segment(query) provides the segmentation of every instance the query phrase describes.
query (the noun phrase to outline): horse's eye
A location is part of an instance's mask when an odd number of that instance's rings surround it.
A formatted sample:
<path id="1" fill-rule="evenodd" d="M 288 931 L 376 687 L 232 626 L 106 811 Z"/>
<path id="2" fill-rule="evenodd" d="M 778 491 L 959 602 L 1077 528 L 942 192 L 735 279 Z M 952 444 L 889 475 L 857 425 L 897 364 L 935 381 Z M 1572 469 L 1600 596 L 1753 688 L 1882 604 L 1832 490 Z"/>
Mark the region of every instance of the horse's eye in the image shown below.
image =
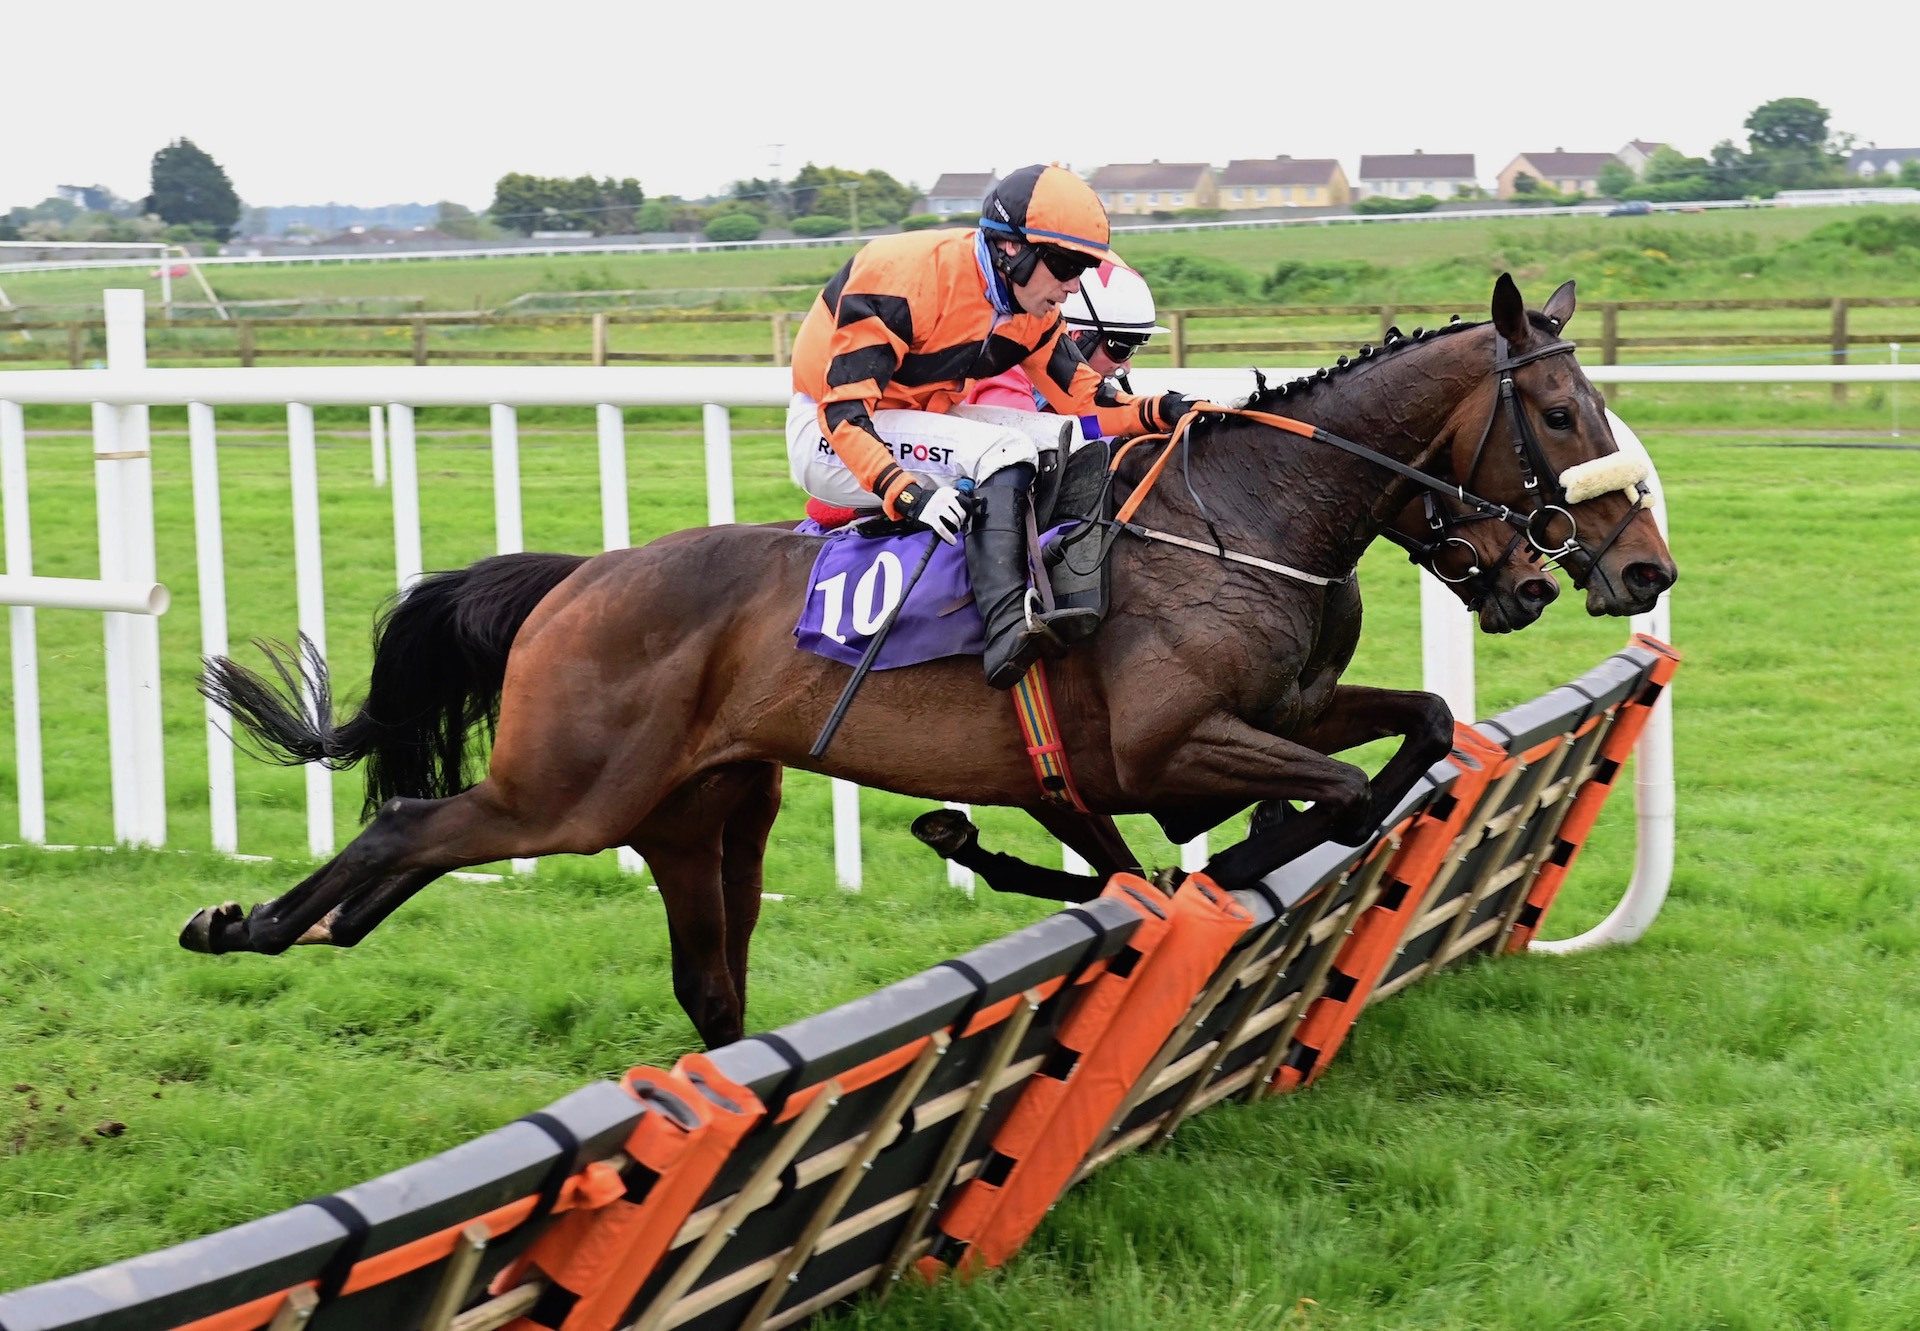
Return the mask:
<path id="1" fill-rule="evenodd" d="M 1568 410 L 1561 408 L 1549 409 L 1545 414 L 1545 420 L 1550 427 L 1560 431 L 1570 428 L 1573 419 L 1571 414 Z"/>

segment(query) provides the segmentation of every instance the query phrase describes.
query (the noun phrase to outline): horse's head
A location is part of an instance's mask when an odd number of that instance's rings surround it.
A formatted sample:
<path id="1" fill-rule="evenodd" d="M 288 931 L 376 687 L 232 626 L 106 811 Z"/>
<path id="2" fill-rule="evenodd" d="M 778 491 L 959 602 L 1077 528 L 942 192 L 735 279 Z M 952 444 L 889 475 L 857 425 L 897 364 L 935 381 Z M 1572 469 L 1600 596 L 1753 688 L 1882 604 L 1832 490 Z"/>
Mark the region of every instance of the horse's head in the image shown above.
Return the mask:
<path id="1" fill-rule="evenodd" d="M 1512 633 L 1533 624 L 1559 593 L 1559 586 L 1527 541 L 1524 533 L 1493 517 L 1477 514 L 1454 501 L 1429 491 L 1408 503 L 1388 528 L 1390 536 L 1408 550 L 1412 559 L 1442 580 L 1477 617 L 1481 632 Z"/>
<path id="2" fill-rule="evenodd" d="M 1646 474 L 1645 455 L 1620 448 L 1607 421 L 1604 402 L 1561 336 L 1575 309 L 1574 282 L 1563 283 L 1540 312 L 1530 314 L 1511 276 L 1503 274 L 1493 290 L 1494 378 L 1487 392 L 1473 394 L 1462 406 L 1451 436 L 1454 472 L 1468 488 L 1531 515 L 1529 536 L 1537 550 L 1558 559 L 1586 593 L 1590 615 L 1644 614 L 1677 578 L 1676 566 L 1640 490 Z"/>

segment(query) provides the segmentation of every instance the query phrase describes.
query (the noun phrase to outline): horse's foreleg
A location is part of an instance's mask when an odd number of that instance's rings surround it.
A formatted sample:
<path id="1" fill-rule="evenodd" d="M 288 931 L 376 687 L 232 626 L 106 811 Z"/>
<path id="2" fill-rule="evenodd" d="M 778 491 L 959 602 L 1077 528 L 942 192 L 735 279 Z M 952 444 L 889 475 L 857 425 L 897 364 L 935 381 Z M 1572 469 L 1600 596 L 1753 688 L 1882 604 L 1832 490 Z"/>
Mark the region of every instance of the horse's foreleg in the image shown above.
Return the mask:
<path id="1" fill-rule="evenodd" d="M 912 825 L 913 834 L 943 857 L 975 872 L 996 892 L 1024 895 L 1053 901 L 1082 902 L 1098 895 L 1108 874 L 1134 866 L 1135 860 L 1110 818 L 1039 806 L 1026 810 L 1046 829 L 1086 858 L 1099 872 L 1092 876 L 1036 865 L 1006 853 L 989 851 L 979 845 L 978 828 L 959 810 L 939 809 L 920 816 Z"/>
<path id="2" fill-rule="evenodd" d="M 1388 736 L 1403 736 L 1403 742 L 1371 782 L 1370 802 L 1347 824 L 1333 830 L 1334 839 L 1348 845 L 1358 844 L 1371 834 L 1427 770 L 1450 753 L 1454 719 L 1446 702 L 1433 693 L 1341 684 L 1333 689 L 1329 706 L 1313 724 L 1294 737 L 1298 742 L 1330 755 Z"/>
<path id="3" fill-rule="evenodd" d="M 1320 842 L 1367 808 L 1370 793 L 1365 773 L 1353 765 L 1333 759 L 1294 740 L 1273 736 L 1226 714 L 1215 713 L 1182 732 L 1183 738 L 1170 748 L 1163 728 L 1135 743 L 1132 736 L 1115 734 L 1115 753 L 1120 759 L 1123 790 L 1178 805 L 1245 804 L 1277 798 L 1311 800 L 1313 808 L 1277 822 L 1270 820 L 1243 841 L 1214 855 L 1206 867 L 1211 878 L 1229 889 L 1247 886 Z"/>

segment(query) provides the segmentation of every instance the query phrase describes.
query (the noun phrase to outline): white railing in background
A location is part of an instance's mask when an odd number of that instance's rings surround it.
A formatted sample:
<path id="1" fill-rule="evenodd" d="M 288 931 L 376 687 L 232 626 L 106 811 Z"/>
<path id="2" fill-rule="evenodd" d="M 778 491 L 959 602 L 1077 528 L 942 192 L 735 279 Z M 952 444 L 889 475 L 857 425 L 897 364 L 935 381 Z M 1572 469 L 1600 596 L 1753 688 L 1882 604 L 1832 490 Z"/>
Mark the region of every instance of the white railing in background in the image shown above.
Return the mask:
<path id="1" fill-rule="evenodd" d="M 0 374 L 0 455 L 4 456 L 8 576 L 31 576 L 22 405 L 93 405 L 102 580 L 151 586 L 155 580 L 146 413 L 149 406 L 188 406 L 203 653 L 225 654 L 227 633 L 218 489 L 216 407 L 273 404 L 288 411 L 298 624 L 317 643 L 324 643 L 324 583 L 311 409 L 335 404 L 371 408 L 376 436 L 383 432 L 393 516 L 396 587 L 404 590 L 422 571 L 415 410 L 425 406 L 490 406 L 497 550 L 520 548 L 517 409 L 534 405 L 595 408 L 604 545 L 615 549 L 630 544 L 623 407 L 702 405 L 709 523 L 734 520 L 730 407 L 784 407 L 790 392 L 790 370 L 768 367 L 361 367 L 150 370 L 144 367 L 144 313 L 140 291 L 108 292 L 109 368 L 91 371 L 23 371 Z M 157 626 L 152 616 L 106 613 L 115 839 L 131 844 L 163 844 L 165 815 L 159 731 Z M 1641 866 L 1636 872 L 1636 919 L 1666 890 L 1659 859 L 1672 863 L 1672 795 L 1668 709 L 1663 702 L 1642 740 L 1642 754 L 1667 754 L 1640 767 Z M 1587 372 L 1595 382 L 1745 382 L 1860 383 L 1920 380 L 1920 365 L 1896 366 L 1593 366 Z M 1471 620 L 1449 593 L 1423 589 L 1425 679 L 1463 715 L 1474 715 Z M 32 609 L 12 610 L 16 742 L 20 752 L 21 836 L 43 842 Z M 232 752 L 219 713 L 209 705 L 207 733 L 212 840 L 217 850 L 238 851 Z M 857 788 L 833 782 L 836 877 L 851 890 L 862 882 Z M 1250 386 L 1246 370 L 1184 369 L 1138 372 L 1140 389 L 1225 394 Z M 309 851 L 323 857 L 335 849 L 331 773 L 315 765 L 307 773 Z M 1634 626 L 1667 638 L 1666 603 Z M 1189 867 L 1205 856 L 1204 839 L 1182 850 Z M 1271 369 L 1272 379 L 1302 372 Z"/>

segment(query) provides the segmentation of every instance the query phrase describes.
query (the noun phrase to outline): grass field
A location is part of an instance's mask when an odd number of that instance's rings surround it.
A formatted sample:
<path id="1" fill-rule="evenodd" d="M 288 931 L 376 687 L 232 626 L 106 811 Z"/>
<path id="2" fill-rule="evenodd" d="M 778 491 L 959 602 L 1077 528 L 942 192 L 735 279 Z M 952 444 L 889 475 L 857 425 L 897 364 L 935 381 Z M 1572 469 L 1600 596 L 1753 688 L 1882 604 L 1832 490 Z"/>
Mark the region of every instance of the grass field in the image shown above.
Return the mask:
<path id="1" fill-rule="evenodd" d="M 1467 965 L 1370 1011 L 1333 1072 L 1305 1096 L 1209 1112 L 1158 1155 L 1125 1159 L 1067 1197 L 1010 1270 L 843 1314 L 845 1326 L 1898 1327 L 1920 1323 L 1920 1127 L 1916 1123 L 1920 926 L 1910 820 L 1920 783 L 1905 762 L 1920 714 L 1910 663 L 1920 647 L 1920 459 L 1912 452 L 1762 448 L 1754 439 L 1645 432 L 1666 480 L 1683 578 L 1675 594 L 1680 854 L 1673 899 L 1650 938 L 1626 951 Z M 418 1159 L 636 1062 L 667 1062 L 693 1042 L 669 991 L 658 899 L 602 861 L 546 861 L 531 878 L 437 884 L 356 952 L 209 959 L 179 952 L 173 931 L 196 905 L 275 894 L 303 870 L 300 775 L 242 763 L 242 846 L 281 862 L 233 864 L 203 853 L 0 853 L 0 1289 L 49 1278 L 229 1225 Z M 766 1028 L 860 994 L 1035 918 L 1036 905 L 953 893 L 938 865 L 899 831 L 919 803 L 877 796 L 865 800 L 868 890 L 856 898 L 833 888 L 824 784 L 796 777 L 769 855 L 773 891 L 758 947 L 750 1022 Z M 201 711 L 191 689 L 197 633 L 184 439 L 159 411 L 155 478 L 162 575 L 176 593 L 163 633 L 174 844 L 205 846 Z M 365 676 L 367 622 L 392 581 L 385 494 L 367 483 L 365 442 L 342 416 L 320 450 L 331 644 L 346 692 Z M 87 843 L 107 836 L 97 617 L 40 615 L 53 838 Z M 235 436 L 221 456 L 234 641 L 293 630 L 284 440 L 270 432 Z M 529 548 L 587 549 L 598 535 L 590 425 L 555 412 L 527 437 L 522 467 Z M 485 438 L 455 418 L 421 444 L 428 565 L 461 563 L 488 550 L 491 510 Z M 1587 620 L 1571 594 L 1528 634 L 1482 642 L 1482 709 L 1505 707 L 1576 674 L 1621 642 L 1623 623 Z M 85 438 L 36 434 L 30 442 L 37 572 L 92 573 L 92 480 Z M 635 537 L 702 520 L 699 438 L 666 418 L 634 432 Z M 1396 555 L 1366 565 L 1371 624 L 1353 679 L 1404 686 L 1420 673 L 1410 571 Z M 1576 932 L 1611 905 L 1632 860 L 1624 782 L 1547 932 Z M 779 517 L 796 506 L 773 435 L 744 430 L 736 474 L 742 520 Z M 1045 842 L 999 811 L 985 818 L 999 840 L 1038 855 Z M 1763 410 L 1722 396 L 1716 409 L 1731 428 L 1766 420 Z M 0 829 L 13 824 L 11 752 L 0 756 Z M 344 829 L 358 800 L 344 779 L 337 792 Z"/>

